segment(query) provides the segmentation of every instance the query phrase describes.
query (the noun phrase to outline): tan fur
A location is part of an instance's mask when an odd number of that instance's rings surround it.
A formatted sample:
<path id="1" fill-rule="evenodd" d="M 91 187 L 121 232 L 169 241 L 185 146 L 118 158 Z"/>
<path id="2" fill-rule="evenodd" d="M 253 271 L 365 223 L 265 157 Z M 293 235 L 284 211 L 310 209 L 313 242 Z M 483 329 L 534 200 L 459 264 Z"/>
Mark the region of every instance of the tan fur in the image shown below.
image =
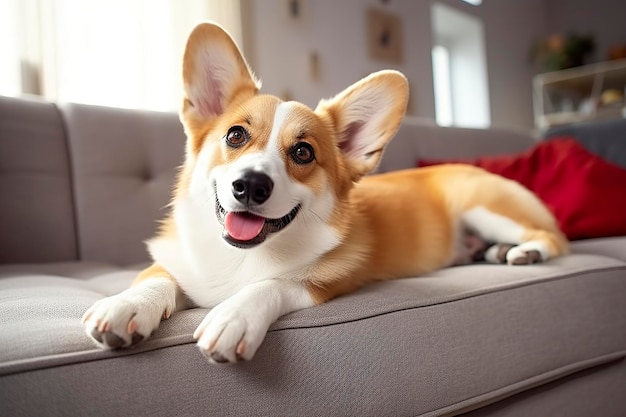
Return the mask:
<path id="1" fill-rule="evenodd" d="M 152 277 L 167 278 L 175 282 L 175 280 L 169 272 L 159 265 L 155 263 L 140 272 L 137 277 L 133 280 L 132 286 L 136 286 L 141 282 Z"/>
<path id="2" fill-rule="evenodd" d="M 187 136 L 186 156 L 174 191 L 170 216 L 163 221 L 156 237 L 147 243 L 155 263 L 138 275 L 130 289 L 97 301 L 82 315 L 87 334 L 106 348 L 129 347 L 146 339 L 172 312 L 195 306 L 212 308 L 193 333 L 200 351 L 215 363 L 251 360 L 273 322 L 285 314 L 324 302 L 375 281 L 416 276 L 442 267 L 467 263 L 484 253 L 486 261 L 516 265 L 536 263 L 568 252 L 568 244 L 547 208 L 529 191 L 517 183 L 470 166 L 448 165 L 363 177 L 375 169 L 386 147 L 401 123 L 408 99 L 408 81 L 397 71 L 380 71 L 362 79 L 331 99 L 321 101 L 314 111 L 297 102 L 284 103 L 275 96 L 258 94 L 259 85 L 229 34 L 214 24 L 201 24 L 191 33 L 184 56 L 183 75 L 185 94 L 180 116 Z M 495 244 L 487 249 L 483 241 Z"/>
<path id="3" fill-rule="evenodd" d="M 225 100 L 232 106 L 236 106 L 238 101 L 257 94 L 260 84 L 254 77 L 237 46 L 225 32 L 218 26 L 207 24 L 200 24 L 192 31 L 187 42 L 183 62 L 183 75 L 185 94 L 181 111 L 181 115 L 188 137 L 188 152 L 196 153 L 202 148 L 204 136 L 212 129 L 212 120 L 203 116 L 201 112 L 202 104 L 191 100 L 190 86 L 194 84 L 201 84 L 200 80 L 204 77 L 202 66 L 207 64 L 196 58 L 201 51 L 204 43 L 207 38 L 219 40 L 221 45 L 239 60 L 237 67 L 241 73 L 237 80 L 240 80 L 228 90 L 223 92 Z"/>
<path id="4" fill-rule="evenodd" d="M 549 247 L 551 258 L 568 252 L 568 242 L 559 229 L 553 217 L 537 198 L 518 184 L 474 167 L 462 165 L 446 165 L 364 177 L 349 194 L 350 202 L 344 215 L 351 217 L 351 222 L 345 224 L 343 234 L 347 236 L 345 244 L 322 258 L 317 268 L 321 272 L 310 283 L 311 292 L 320 303 L 353 290 L 373 281 L 415 276 L 450 265 L 454 248 L 452 240 L 454 225 L 458 222 L 461 212 L 480 205 L 495 213 L 505 216 L 528 228 L 522 241 L 541 240 Z M 350 270 L 339 274 L 333 274 L 335 259 L 344 259 L 347 255 L 358 255 L 359 262 L 352 264 Z"/>
<path id="5" fill-rule="evenodd" d="M 284 162 L 290 176 L 320 195 L 327 187 L 331 187 L 335 205 L 329 223 L 342 241 L 337 247 L 321 256 L 311 268 L 305 282 L 315 301 L 321 303 L 374 281 L 420 275 L 452 264 L 460 219 L 463 212 L 477 206 L 509 218 L 526 228 L 523 240 L 539 240 L 546 243 L 551 257 L 568 252 L 567 243 L 552 216 L 536 197 L 519 185 L 476 168 L 457 165 L 411 170 L 361 178 L 376 167 L 387 144 L 401 123 L 408 98 L 407 81 L 396 73 L 380 73 L 359 82 L 331 100 L 322 101 L 314 112 L 302 105 L 290 116 L 298 123 L 287 123 L 291 128 L 281 132 L 280 143 L 286 149 L 297 140 L 305 140 L 314 146 L 316 154 L 315 164 L 299 165 L 285 157 Z M 230 163 L 246 152 L 253 152 L 265 146 L 271 129 L 272 117 L 281 100 L 273 96 L 257 95 L 259 85 L 235 45 L 222 30 L 212 25 L 201 25 L 190 35 L 184 59 L 183 71 L 186 94 L 181 112 L 181 119 L 188 137 L 187 158 L 178 178 L 173 205 L 186 192 L 199 152 L 206 147 L 212 147 L 210 166 L 217 166 Z M 192 88 L 202 82 L 202 70 L 196 57 L 208 37 L 238 57 L 239 80 L 223 92 L 224 113 L 212 117 L 210 113 L 211 103 L 199 103 Z M 388 120 L 378 139 L 360 155 L 342 151 L 354 129 L 360 127 L 352 123 L 346 108 L 366 89 L 373 90 L 379 89 L 390 93 Z M 247 147 L 225 151 L 219 144 L 228 128 L 235 125 L 243 126 L 257 139 Z M 137 282 L 156 276 L 169 276 L 168 272 L 156 264 L 140 273 Z M 158 236 L 165 237 L 176 235 L 176 223 L 170 218 L 165 221 Z"/>

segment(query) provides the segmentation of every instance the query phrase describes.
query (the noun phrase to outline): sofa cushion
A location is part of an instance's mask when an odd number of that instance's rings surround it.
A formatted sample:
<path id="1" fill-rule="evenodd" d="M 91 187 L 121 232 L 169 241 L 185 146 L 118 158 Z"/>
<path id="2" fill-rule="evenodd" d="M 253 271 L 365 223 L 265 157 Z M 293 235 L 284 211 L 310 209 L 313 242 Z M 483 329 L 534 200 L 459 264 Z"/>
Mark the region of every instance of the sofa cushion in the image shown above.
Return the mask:
<path id="1" fill-rule="evenodd" d="M 195 347 L 191 334 L 206 314 L 206 309 L 194 309 L 176 313 L 155 332 L 152 338 L 130 350 L 100 351 L 84 333 L 78 318 L 94 301 L 127 285 L 137 272 L 99 264 L 53 265 L 47 274 L 43 268 L 0 269 L 0 403 L 12 416 L 38 414 L 38 406 L 45 400 L 47 415 L 134 415 L 141 414 L 232 415 L 416 415 L 438 411 L 457 412 L 489 403 L 569 374 L 623 357 L 626 353 L 626 313 L 622 295 L 626 292 L 626 262 L 599 255 L 576 254 L 539 265 L 520 267 L 481 264 L 449 268 L 425 276 L 375 284 L 320 306 L 295 312 L 276 321 L 252 362 L 221 366 L 210 366 Z M 31 402 L 32 386 L 46 388 L 37 391 L 42 401 Z M 54 275 L 65 270 L 71 277 Z M 118 401 L 131 396 L 135 401 Z"/>
<path id="2" fill-rule="evenodd" d="M 78 259 L 75 224 L 67 146 L 62 119 L 56 107 L 52 104 L 35 99 L 17 99 L 0 96 L 0 194 L 2 203 L 0 207 L 0 263 L 69 261 Z"/>
<path id="3" fill-rule="evenodd" d="M 65 104 L 61 108 L 67 126 L 74 180 L 81 260 L 109 262 L 119 265 L 126 265 L 146 260 L 148 256 L 143 242 L 154 235 L 158 225 L 157 220 L 165 216 L 177 168 L 182 161 L 185 141 L 182 126 L 175 114 L 121 109 L 75 104 Z"/>
<path id="4" fill-rule="evenodd" d="M 508 129 L 501 129 L 495 128 L 485 129 L 450 127 L 437 126 L 432 120 L 412 117 L 406 117 L 395 136 L 386 148 L 377 172 L 385 172 L 402 169 L 414 168 L 416 159 L 421 158 L 429 159 L 474 158 L 485 155 L 495 155 L 509 153 L 521 152 L 531 147 L 536 142 L 529 134 Z"/>
<path id="5" fill-rule="evenodd" d="M 528 151 L 520 154 L 486 157 L 470 160 L 418 160 L 418 166 L 426 166 L 449 162 L 462 162 L 482 167 L 488 171 L 517 181 L 535 193 L 551 210 L 558 221 L 561 229 L 570 240 L 615 236 L 626 236 L 626 217 L 623 212 L 626 205 L 626 170 L 605 161 L 601 158 L 589 152 L 572 138 L 562 138 L 541 143 Z"/>
<path id="6" fill-rule="evenodd" d="M 571 242 L 571 249 L 572 253 L 587 254 L 592 254 L 611 257 L 626 262 L 626 237 L 611 237 L 605 238 L 584 240 L 573 242 Z"/>

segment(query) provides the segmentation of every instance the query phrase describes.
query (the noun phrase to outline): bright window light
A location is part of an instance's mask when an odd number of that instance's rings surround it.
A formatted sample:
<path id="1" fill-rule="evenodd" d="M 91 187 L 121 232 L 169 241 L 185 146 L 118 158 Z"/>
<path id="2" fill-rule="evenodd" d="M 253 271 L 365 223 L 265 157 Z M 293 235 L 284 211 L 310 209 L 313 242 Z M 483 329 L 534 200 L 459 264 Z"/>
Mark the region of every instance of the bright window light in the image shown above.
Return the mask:
<path id="1" fill-rule="evenodd" d="M 182 56 L 187 36 L 198 22 L 209 20 L 220 22 L 237 40 L 241 40 L 241 28 L 239 0 L 118 0 L 96 1 L 72 0 L 0 0 L 0 95 L 18 95 L 22 93 L 35 93 L 53 101 L 95 104 L 108 106 L 173 111 L 179 107 L 182 90 L 181 75 Z"/>
<path id="2" fill-rule="evenodd" d="M 451 93 L 450 55 L 449 51 L 446 47 L 439 45 L 435 45 L 432 50 L 433 71 L 435 103 L 436 121 L 439 126 L 451 126 L 453 122 L 453 113 Z"/>
<path id="3" fill-rule="evenodd" d="M 484 128 L 490 126 L 490 115 L 488 81 L 484 37 L 484 29 L 482 21 L 476 17 L 442 3 L 434 2 L 431 9 L 433 36 L 433 47 L 432 54 L 436 117 L 437 124 L 479 128 Z"/>
<path id="4" fill-rule="evenodd" d="M 0 40 L 0 54 L 3 58 L 3 62 L 0 66 L 0 95 L 14 96 L 19 94 L 21 85 L 20 70 L 20 58 L 17 41 L 10 41 L 18 38 L 19 34 L 17 24 L 17 3 L 13 1 L 0 2 Z"/>
<path id="5" fill-rule="evenodd" d="M 467 3 L 472 5 L 477 6 L 482 4 L 482 0 L 461 0 Z"/>

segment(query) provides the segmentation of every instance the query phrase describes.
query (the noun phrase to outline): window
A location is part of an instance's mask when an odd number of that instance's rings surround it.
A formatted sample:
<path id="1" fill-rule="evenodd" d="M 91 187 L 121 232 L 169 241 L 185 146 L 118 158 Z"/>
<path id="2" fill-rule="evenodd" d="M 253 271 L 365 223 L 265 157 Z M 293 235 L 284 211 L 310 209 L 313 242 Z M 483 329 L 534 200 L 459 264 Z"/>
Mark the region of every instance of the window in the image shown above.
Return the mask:
<path id="1" fill-rule="evenodd" d="M 212 20 L 219 22 L 240 42 L 241 38 L 239 2 L 232 0 L 132 0 L 85 1 L 80 0 L 4 0 L 0 2 L 0 34 L 3 40 L 0 49 L 4 60 L 0 74 L 0 94 L 14 95 L 22 93 L 40 94 L 50 100 L 158 110 L 176 110 L 180 103 L 182 90 L 181 79 L 182 56 L 187 36 L 195 25 L 201 21 Z"/>
<path id="2" fill-rule="evenodd" d="M 490 114 L 488 84 L 483 24 L 479 19 L 448 6 L 438 3 L 433 3 L 431 11 L 433 34 L 433 47 L 432 51 L 436 120 L 439 125 L 484 128 L 490 126 Z"/>
<path id="3" fill-rule="evenodd" d="M 3 61 L 0 67 L 0 94 L 12 96 L 19 94 L 21 90 L 19 53 L 17 42 L 7 41 L 11 39 L 16 39 L 17 31 L 17 3 L 10 1 L 6 1 L 0 5 L 0 55 Z"/>
<path id="4" fill-rule="evenodd" d="M 432 50 L 433 72 L 435 100 L 436 120 L 437 124 L 441 126 L 448 126 L 452 125 L 453 121 L 450 72 L 450 62 L 449 49 L 441 45 L 435 45 Z"/>

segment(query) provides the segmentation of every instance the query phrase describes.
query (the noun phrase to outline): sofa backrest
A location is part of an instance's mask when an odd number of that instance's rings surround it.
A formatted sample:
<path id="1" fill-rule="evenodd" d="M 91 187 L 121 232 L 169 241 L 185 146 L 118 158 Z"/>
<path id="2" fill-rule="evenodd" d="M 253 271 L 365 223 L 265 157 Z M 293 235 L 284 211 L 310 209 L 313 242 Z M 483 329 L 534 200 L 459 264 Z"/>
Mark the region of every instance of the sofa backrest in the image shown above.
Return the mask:
<path id="1" fill-rule="evenodd" d="M 442 159 L 446 160 L 472 158 L 487 155 L 497 155 L 521 152 L 528 149 L 535 143 L 535 139 L 528 133 L 509 129 L 501 129 L 497 128 L 483 129 L 448 127 L 440 127 L 430 120 L 411 117 L 406 117 L 398 132 L 386 149 L 377 172 L 383 172 L 416 167 L 418 158 L 427 159 Z"/>
<path id="2" fill-rule="evenodd" d="M 12 263 L 70 261 L 78 259 L 72 191 L 70 177 L 69 153 L 61 116 L 57 108 L 52 104 L 33 99 L 17 99 L 0 97 L 0 263 Z"/>
<path id="3" fill-rule="evenodd" d="M 149 260 L 144 241 L 153 236 L 158 226 L 157 220 L 165 217 L 177 169 L 183 159 L 185 137 L 177 114 L 122 109 L 76 104 L 56 105 L 40 101 L 0 97 L 0 263 L 46 262 L 79 260 L 109 262 L 122 266 Z M 418 158 L 466 158 L 523 151 L 535 142 L 529 135 L 509 130 L 442 128 L 426 121 L 407 118 L 386 151 L 379 172 L 414 167 Z"/>
<path id="4" fill-rule="evenodd" d="M 66 126 L 73 175 L 79 254 L 81 260 L 112 262 L 121 265 L 131 264 L 149 259 L 144 242 L 155 234 L 158 227 L 157 221 L 166 215 L 177 168 L 183 161 L 185 138 L 182 127 L 176 114 L 122 109 L 76 104 L 67 104 L 60 107 Z"/>
<path id="5" fill-rule="evenodd" d="M 184 150 L 184 132 L 176 114 L 120 109 L 76 104 L 56 105 L 35 98 L 29 99 L 0 97 L 0 264 L 74 261 L 79 260 L 108 262 L 120 265 L 149 261 L 144 241 L 155 234 L 159 220 L 165 216 L 178 166 L 182 163 Z"/>

